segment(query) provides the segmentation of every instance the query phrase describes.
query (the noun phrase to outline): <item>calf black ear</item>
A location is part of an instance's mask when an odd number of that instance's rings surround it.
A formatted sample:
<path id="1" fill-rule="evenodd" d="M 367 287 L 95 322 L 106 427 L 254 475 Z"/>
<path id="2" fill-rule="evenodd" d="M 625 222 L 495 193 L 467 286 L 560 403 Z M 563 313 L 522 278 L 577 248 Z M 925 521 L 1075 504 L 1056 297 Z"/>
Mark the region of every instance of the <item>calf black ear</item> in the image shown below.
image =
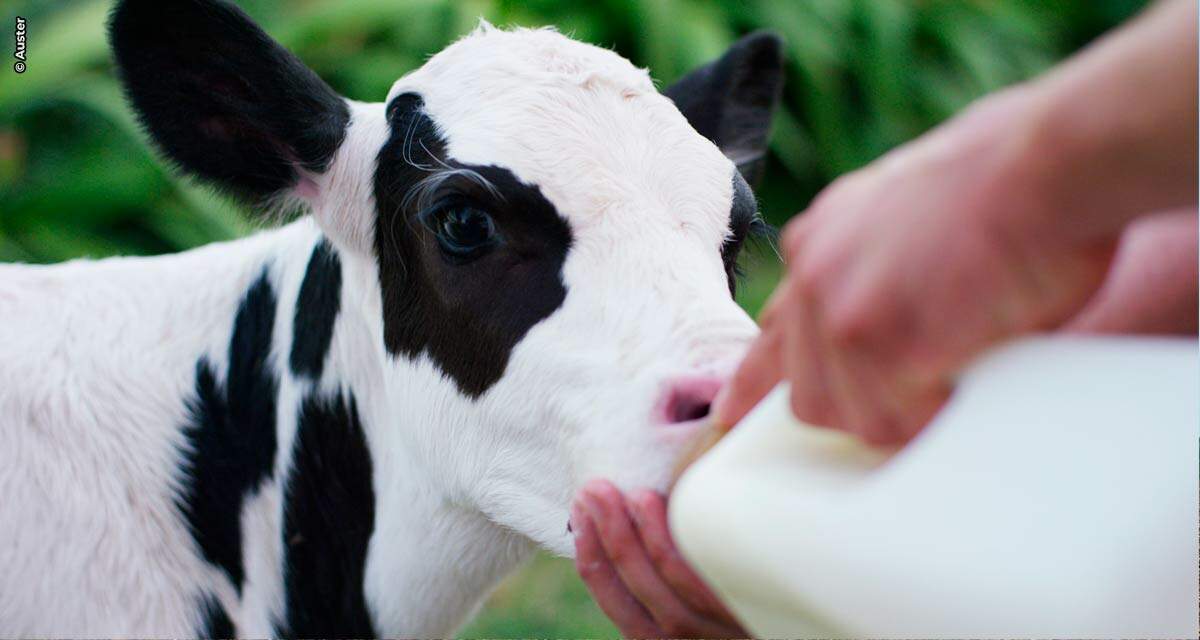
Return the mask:
<path id="1" fill-rule="evenodd" d="M 343 139 L 350 115 L 344 100 L 285 48 L 274 41 L 241 10 L 220 0 L 123 0 L 114 8 L 108 29 L 116 65 L 127 95 L 145 128 L 162 151 L 185 171 L 245 198 L 262 199 L 298 185 L 302 170 L 322 172 Z"/>
<path id="2" fill-rule="evenodd" d="M 746 180 L 753 185 L 761 176 L 764 165 L 771 117 L 779 101 L 784 75 L 781 39 L 773 33 L 758 31 L 745 36 L 733 44 L 722 57 L 691 72 L 664 91 L 665 95 L 671 98 L 693 127 L 700 133 L 714 142 L 736 165 Z"/>

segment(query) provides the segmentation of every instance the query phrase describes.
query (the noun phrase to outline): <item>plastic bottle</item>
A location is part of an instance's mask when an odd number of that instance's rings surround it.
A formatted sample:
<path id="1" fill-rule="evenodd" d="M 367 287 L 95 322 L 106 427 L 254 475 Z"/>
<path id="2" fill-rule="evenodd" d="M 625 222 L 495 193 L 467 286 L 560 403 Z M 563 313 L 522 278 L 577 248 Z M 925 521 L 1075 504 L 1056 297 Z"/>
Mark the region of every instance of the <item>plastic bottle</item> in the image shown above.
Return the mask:
<path id="1" fill-rule="evenodd" d="M 785 387 L 778 388 L 710 452 L 684 474 L 671 497 L 670 522 L 679 547 L 752 633 L 760 637 L 1196 637 L 1198 622 L 1198 432 L 1200 428 L 1200 364 L 1196 339 L 1058 338 L 1027 339 L 990 353 L 966 372 L 947 406 L 912 443 L 892 455 L 867 448 L 843 433 L 801 425 L 788 410 Z"/>

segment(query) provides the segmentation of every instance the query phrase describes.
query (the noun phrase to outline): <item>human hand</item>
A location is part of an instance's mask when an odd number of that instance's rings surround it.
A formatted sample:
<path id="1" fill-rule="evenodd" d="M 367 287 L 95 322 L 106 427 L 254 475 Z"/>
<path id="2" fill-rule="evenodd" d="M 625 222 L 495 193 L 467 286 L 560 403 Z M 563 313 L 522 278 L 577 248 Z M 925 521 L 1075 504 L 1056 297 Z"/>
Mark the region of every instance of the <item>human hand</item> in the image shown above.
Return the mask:
<path id="1" fill-rule="evenodd" d="M 1195 206 L 1145 216 L 1130 224 L 1122 235 L 1106 280 L 1080 313 L 1063 326 L 1064 331 L 1093 334 L 1124 334 L 1197 335 L 1197 320 L 1200 250 L 1197 240 L 1200 223 Z"/>
<path id="2" fill-rule="evenodd" d="M 992 96 L 936 131 L 831 184 L 782 234 L 788 272 L 761 316 L 762 334 L 714 405 L 714 413 L 721 424 L 734 424 L 782 378 L 791 382 L 791 407 L 798 418 L 815 424 L 846 429 L 875 444 L 903 443 L 915 435 L 943 403 L 960 368 L 981 350 L 1011 335 L 1058 326 L 1081 308 L 1103 280 L 1120 229 L 1087 230 L 1088 219 L 1053 209 L 1047 180 L 1034 156 L 1054 151 L 1034 148 L 1023 128 L 1027 98 L 1023 89 Z"/>
<path id="3" fill-rule="evenodd" d="M 577 570 L 600 607 L 617 626 L 624 638 L 743 638 L 749 636 L 684 560 L 674 544 L 667 527 L 665 497 L 646 489 L 626 496 L 608 481 L 590 481 L 583 487 L 572 508 L 571 521 L 575 537 Z"/>

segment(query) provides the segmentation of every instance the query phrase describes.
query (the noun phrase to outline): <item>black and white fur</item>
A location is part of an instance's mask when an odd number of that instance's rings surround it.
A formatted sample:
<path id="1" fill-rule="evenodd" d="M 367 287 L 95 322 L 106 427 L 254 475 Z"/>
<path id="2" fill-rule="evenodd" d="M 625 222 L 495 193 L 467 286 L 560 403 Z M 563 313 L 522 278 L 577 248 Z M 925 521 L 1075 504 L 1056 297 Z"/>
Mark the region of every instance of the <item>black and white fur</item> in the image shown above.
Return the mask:
<path id="1" fill-rule="evenodd" d="M 732 270 L 741 241 L 757 222 L 754 198 L 741 174 L 757 175 L 782 74 L 775 37 L 753 34 L 661 96 L 647 74 L 611 51 L 573 41 L 551 30 L 497 30 L 485 24 L 397 82 L 383 103 L 345 101 L 237 9 L 217 0 L 128 0 L 116 6 L 110 30 L 116 63 L 131 103 L 156 145 L 180 170 L 261 205 L 302 204 L 312 215 L 272 231 L 171 256 L 0 268 L 0 636 L 446 636 L 464 622 L 496 582 L 540 546 L 570 556 L 567 510 L 573 493 L 587 478 L 604 475 L 624 486 L 663 487 L 673 458 L 757 329 L 731 298 Z"/>

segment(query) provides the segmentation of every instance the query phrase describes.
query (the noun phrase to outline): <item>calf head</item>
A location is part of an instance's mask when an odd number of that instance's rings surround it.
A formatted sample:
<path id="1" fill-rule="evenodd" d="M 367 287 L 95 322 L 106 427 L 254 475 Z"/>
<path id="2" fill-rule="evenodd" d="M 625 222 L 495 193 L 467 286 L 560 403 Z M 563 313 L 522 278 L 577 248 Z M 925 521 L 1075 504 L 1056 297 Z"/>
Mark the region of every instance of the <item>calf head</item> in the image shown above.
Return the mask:
<path id="1" fill-rule="evenodd" d="M 402 443 L 444 495 L 562 554 L 572 551 L 565 527 L 571 495 L 588 477 L 605 476 L 624 486 L 663 486 L 677 452 L 700 425 L 713 395 L 755 334 L 755 325 L 733 301 L 734 268 L 742 241 L 762 224 L 747 180 L 758 176 L 782 74 L 778 40 L 770 35 L 752 34 L 660 95 L 647 73 L 610 51 L 574 41 L 551 30 L 499 30 L 483 25 L 396 82 L 382 104 L 345 101 L 233 6 L 201 0 L 130 1 L 118 6 L 111 25 L 115 57 L 130 100 L 157 145 L 186 172 L 254 201 L 302 201 L 337 247 L 351 284 L 366 290 L 360 312 L 376 334 L 378 379 L 385 405 L 368 410 L 373 448 Z"/>

